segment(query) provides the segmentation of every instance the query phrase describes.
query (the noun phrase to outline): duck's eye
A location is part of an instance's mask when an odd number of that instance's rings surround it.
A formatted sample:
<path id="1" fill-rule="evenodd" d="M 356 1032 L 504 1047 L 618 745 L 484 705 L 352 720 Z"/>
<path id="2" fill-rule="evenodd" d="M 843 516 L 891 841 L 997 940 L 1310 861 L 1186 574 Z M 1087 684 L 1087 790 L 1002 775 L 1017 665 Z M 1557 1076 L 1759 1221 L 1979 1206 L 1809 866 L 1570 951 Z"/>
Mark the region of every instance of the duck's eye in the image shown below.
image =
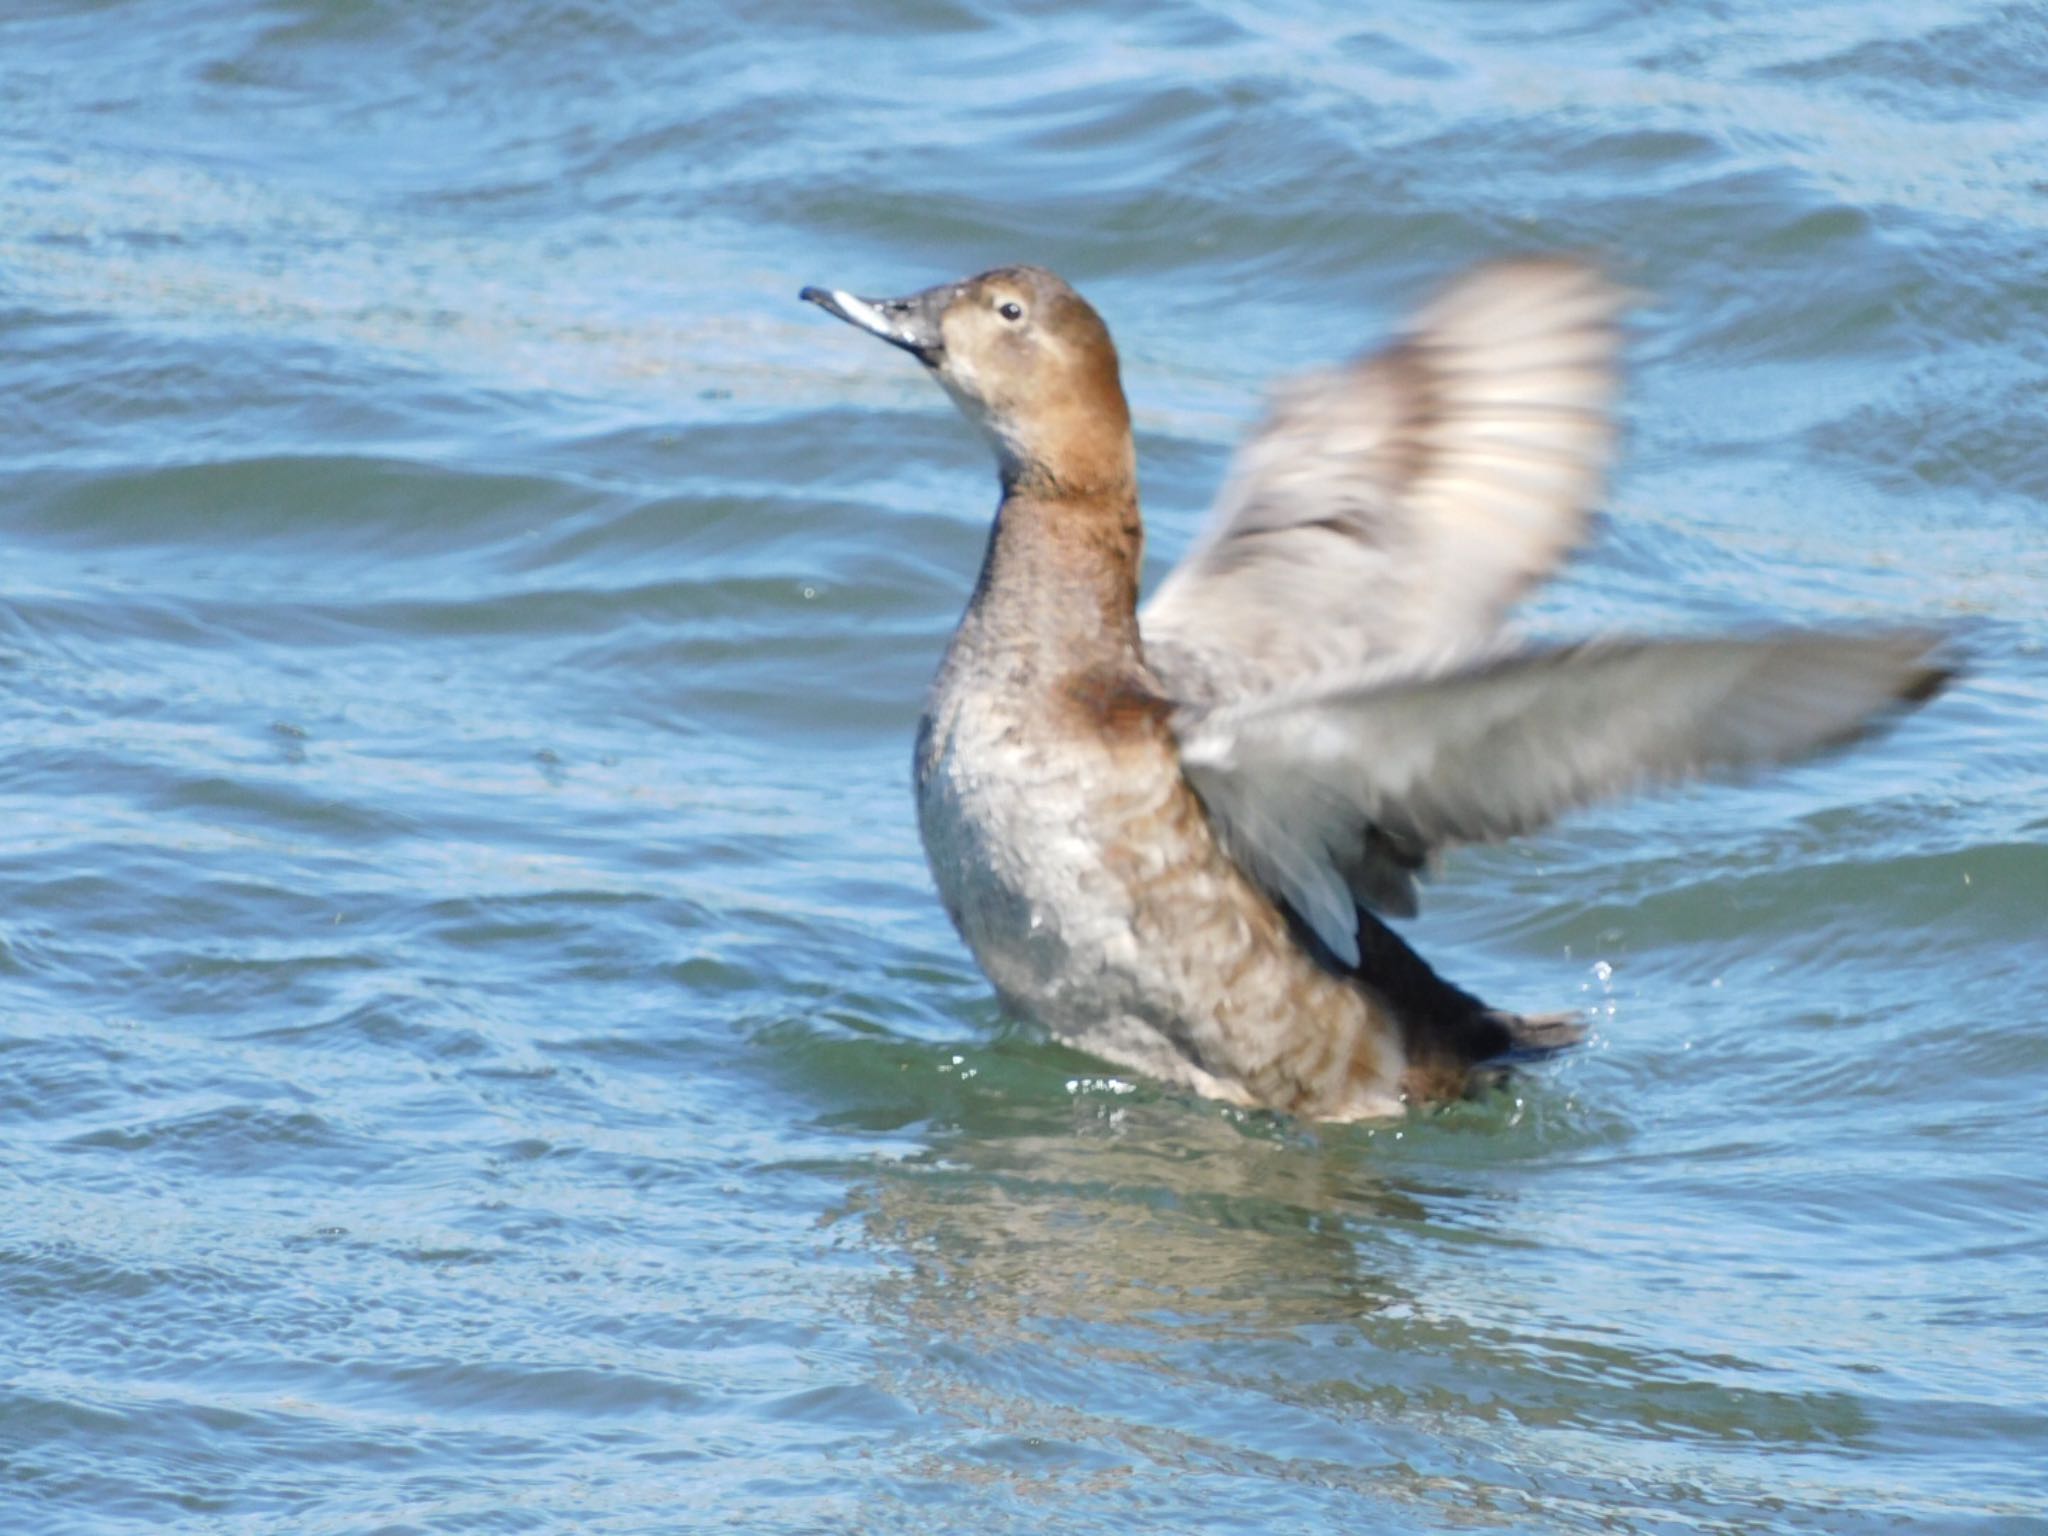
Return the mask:
<path id="1" fill-rule="evenodd" d="M 998 314 L 1007 321 L 1016 322 L 1024 316 L 1022 306 L 1013 301 L 1005 301 L 998 306 Z"/>

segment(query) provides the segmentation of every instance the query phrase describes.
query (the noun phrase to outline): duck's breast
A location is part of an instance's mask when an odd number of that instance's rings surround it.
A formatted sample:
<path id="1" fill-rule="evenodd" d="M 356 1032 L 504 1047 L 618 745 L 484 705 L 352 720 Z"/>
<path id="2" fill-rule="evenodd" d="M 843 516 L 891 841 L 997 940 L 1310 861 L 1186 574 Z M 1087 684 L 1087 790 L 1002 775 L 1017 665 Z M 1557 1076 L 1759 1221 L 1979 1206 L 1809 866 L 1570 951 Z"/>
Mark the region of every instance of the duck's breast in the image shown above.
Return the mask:
<path id="1" fill-rule="evenodd" d="M 959 688 L 943 672 L 918 736 L 917 782 L 921 829 L 936 884 L 957 928 L 1007 1004 L 1080 1049 L 1213 1097 L 1338 1119 L 1394 1112 L 1404 1059 L 1391 1025 L 1355 985 L 1323 968 L 1297 941 L 1284 916 L 1225 854 L 1182 770 L 1164 717 L 1118 686 L 1068 685 L 1023 704 L 1019 690 Z"/>
<path id="2" fill-rule="evenodd" d="M 1066 1034 L 1068 1020 L 1123 1007 L 1130 973 L 1140 966 L 1132 877 L 1165 853 L 1137 842 L 1134 823 L 1182 787 L 1169 745 L 1149 752 L 1076 729 L 1045 699 L 1019 705 L 994 694 L 945 688 L 942 679 L 920 728 L 916 772 L 920 827 L 933 876 L 949 915 L 1005 999 Z"/>

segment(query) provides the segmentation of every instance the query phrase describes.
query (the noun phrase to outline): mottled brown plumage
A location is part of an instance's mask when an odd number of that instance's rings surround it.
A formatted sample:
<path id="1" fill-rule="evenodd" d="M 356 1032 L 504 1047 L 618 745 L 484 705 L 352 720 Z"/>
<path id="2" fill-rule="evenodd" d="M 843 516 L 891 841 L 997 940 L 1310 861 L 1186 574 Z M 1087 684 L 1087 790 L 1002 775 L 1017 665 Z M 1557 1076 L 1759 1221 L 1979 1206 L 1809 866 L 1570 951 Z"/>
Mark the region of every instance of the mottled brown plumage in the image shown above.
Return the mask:
<path id="1" fill-rule="evenodd" d="M 1113 342 L 1095 310 L 1049 271 L 1009 267 L 890 302 L 807 288 L 804 298 L 917 356 L 995 448 L 1003 492 L 983 567 L 928 700 L 915 755 L 921 831 L 945 907 L 1005 1001 L 1082 1050 L 1221 1099 L 1327 1120 L 1378 1116 L 1468 1090 L 1476 1067 L 1510 1052 L 1569 1044 L 1577 1026 L 1497 1012 L 1440 978 L 1374 914 L 1413 911 L 1415 875 L 1433 847 L 1539 826 L 1569 807 L 1646 782 L 1783 759 L 1858 735 L 1875 713 L 1938 688 L 1937 637 L 1922 631 L 1595 645 L 1551 653 L 1503 653 L 1495 635 L 1504 612 L 1579 539 L 1610 443 L 1617 292 L 1574 263 L 1525 261 L 1482 270 L 1445 294 L 1388 353 L 1293 386 L 1243 452 L 1209 534 L 1139 614 L 1142 538 L 1130 426 Z"/>

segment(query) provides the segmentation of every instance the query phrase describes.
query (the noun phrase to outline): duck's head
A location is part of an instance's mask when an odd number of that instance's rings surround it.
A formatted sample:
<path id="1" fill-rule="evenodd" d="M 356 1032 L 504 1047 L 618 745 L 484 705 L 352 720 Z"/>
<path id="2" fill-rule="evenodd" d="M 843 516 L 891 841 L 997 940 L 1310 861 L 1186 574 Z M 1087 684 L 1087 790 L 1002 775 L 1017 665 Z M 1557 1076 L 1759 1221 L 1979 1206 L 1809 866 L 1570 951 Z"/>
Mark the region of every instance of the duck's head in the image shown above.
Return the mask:
<path id="1" fill-rule="evenodd" d="M 1082 495 L 1129 487 L 1135 477 L 1128 417 L 1114 344 L 1098 313 L 1060 277 L 1042 268 L 1019 266 L 998 269 L 895 299 L 865 299 L 843 291 L 806 286 L 799 297 L 917 357 L 994 445 L 1005 487 Z"/>

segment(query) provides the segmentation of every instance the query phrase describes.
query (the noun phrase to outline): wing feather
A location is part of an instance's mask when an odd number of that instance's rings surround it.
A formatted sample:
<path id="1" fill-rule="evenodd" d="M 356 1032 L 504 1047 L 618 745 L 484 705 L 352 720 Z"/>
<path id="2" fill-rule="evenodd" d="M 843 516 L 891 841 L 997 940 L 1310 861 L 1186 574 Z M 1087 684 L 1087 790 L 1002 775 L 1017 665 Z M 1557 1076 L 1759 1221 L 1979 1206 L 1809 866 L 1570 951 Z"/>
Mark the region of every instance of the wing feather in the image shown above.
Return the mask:
<path id="1" fill-rule="evenodd" d="M 1170 692 L 1210 704 L 1298 687 L 1317 674 L 1398 658 L 1439 660 L 1486 644 L 1515 600 L 1579 542 L 1610 451 L 1622 291 L 1580 262 L 1522 259 L 1479 268 L 1427 305 L 1395 346 L 1346 368 L 1309 376 L 1284 387 L 1234 463 L 1204 537 L 1161 586 L 1141 615 L 1148 656 Z"/>
<path id="2" fill-rule="evenodd" d="M 1383 672 L 1306 692 L 1215 708 L 1184 707 L 1175 720 L 1183 764 L 1235 859 L 1301 915 L 1337 955 L 1356 961 L 1354 904 L 1394 871 L 1376 838 L 1401 851 L 1500 839 L 1538 829 L 1567 811 L 1632 789 L 1786 761 L 1855 739 L 1896 705 L 1926 699 L 1951 675 L 1939 656 L 1944 639 L 1932 630 L 1902 629 L 1869 633 L 1790 632 L 1750 638 L 1606 641 L 1501 658 L 1424 678 L 1390 679 Z"/>

